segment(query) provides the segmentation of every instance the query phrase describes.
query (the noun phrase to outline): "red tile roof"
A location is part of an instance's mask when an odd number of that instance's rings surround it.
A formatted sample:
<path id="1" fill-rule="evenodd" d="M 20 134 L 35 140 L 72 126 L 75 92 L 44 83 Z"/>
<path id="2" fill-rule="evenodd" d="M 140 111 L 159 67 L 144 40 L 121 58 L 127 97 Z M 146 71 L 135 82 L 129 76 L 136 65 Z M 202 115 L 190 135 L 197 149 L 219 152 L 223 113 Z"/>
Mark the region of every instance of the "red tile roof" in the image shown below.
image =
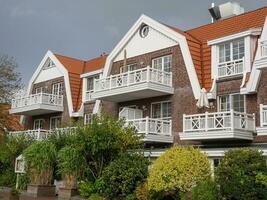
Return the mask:
<path id="1" fill-rule="evenodd" d="M 206 43 L 210 40 L 230 35 L 248 30 L 252 28 L 256 28 L 263 27 L 267 13 L 267 6 L 259 9 L 225 19 L 217 21 L 217 22 L 205 25 L 185 31 L 184 32 L 178 29 L 168 26 L 172 29 L 182 34 L 186 37 L 196 71 L 201 87 L 208 89 L 210 89 L 212 84 L 211 75 L 211 47 Z"/>
<path id="2" fill-rule="evenodd" d="M 65 67 L 69 74 L 70 87 L 74 112 L 78 112 L 80 108 L 82 103 L 82 80 L 79 76 L 84 73 L 98 70 L 103 68 L 105 63 L 106 58 L 107 56 L 106 55 L 102 55 L 99 57 L 86 61 L 61 55 L 55 54 L 54 54 L 64 67 Z"/>

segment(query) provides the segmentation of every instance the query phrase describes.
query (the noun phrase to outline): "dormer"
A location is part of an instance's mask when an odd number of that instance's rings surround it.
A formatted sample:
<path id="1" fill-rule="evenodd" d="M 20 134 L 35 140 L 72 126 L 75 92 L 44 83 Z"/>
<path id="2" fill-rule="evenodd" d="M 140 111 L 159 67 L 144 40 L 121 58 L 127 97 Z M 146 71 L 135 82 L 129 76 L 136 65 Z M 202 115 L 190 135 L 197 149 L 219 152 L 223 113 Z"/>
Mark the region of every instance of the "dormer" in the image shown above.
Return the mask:
<path id="1" fill-rule="evenodd" d="M 258 37 L 261 33 L 261 28 L 254 28 L 246 31 L 227 36 L 208 41 L 208 43 L 211 47 L 211 75 L 212 79 L 218 80 L 231 78 L 236 77 L 245 77 L 246 73 L 251 72 L 253 58 L 255 51 Z"/>

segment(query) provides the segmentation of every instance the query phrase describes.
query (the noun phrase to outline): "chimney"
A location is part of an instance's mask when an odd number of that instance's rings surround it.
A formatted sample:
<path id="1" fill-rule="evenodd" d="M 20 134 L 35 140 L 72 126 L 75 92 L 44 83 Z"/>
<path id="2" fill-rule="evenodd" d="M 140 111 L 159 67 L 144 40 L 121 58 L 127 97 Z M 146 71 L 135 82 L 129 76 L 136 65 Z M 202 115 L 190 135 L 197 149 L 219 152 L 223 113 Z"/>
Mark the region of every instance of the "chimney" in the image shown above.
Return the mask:
<path id="1" fill-rule="evenodd" d="M 244 13 L 244 8 L 240 6 L 240 4 L 236 2 L 229 2 L 222 4 L 218 6 L 215 6 L 213 2 L 212 5 L 209 11 L 212 17 L 212 22 L 217 21 L 223 19 L 224 19 Z"/>

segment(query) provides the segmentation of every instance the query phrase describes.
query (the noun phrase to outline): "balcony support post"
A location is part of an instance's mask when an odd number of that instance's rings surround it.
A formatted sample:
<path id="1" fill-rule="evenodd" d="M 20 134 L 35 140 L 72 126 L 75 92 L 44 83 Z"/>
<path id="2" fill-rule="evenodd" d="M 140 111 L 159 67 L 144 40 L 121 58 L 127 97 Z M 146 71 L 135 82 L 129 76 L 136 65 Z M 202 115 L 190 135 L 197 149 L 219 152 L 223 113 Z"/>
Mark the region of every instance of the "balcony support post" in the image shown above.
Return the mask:
<path id="1" fill-rule="evenodd" d="M 209 131 L 208 130 L 208 112 L 205 112 L 205 132 Z M 200 123 L 200 122 L 199 121 L 199 123 Z"/>
<path id="2" fill-rule="evenodd" d="M 150 68 L 151 67 L 147 66 L 147 82 L 151 81 L 150 80 Z"/>
<path id="3" fill-rule="evenodd" d="M 150 117 L 146 116 L 145 123 L 145 134 L 148 135 L 149 133 L 149 118 Z"/>

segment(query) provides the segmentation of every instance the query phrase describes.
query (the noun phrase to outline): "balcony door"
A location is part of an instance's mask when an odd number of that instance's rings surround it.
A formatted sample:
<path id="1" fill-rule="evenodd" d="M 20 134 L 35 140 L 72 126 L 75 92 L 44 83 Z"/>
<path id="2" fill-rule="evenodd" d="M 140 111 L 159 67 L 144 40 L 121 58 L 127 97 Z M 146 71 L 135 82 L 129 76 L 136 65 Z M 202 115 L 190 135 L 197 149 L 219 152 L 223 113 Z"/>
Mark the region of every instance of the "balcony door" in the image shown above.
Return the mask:
<path id="1" fill-rule="evenodd" d="M 156 102 L 151 104 L 151 114 L 152 118 L 161 119 L 170 120 L 171 118 L 171 102 L 169 101 L 165 101 L 161 102 Z"/>
<path id="2" fill-rule="evenodd" d="M 52 94 L 57 95 L 63 95 L 64 91 L 63 86 L 63 82 L 59 82 L 61 83 L 56 83 L 52 85 Z"/>
<path id="3" fill-rule="evenodd" d="M 50 129 L 54 129 L 62 127 L 61 126 L 61 117 L 59 116 L 55 116 L 57 117 L 51 117 L 50 120 Z"/>
<path id="4" fill-rule="evenodd" d="M 43 129 L 44 120 L 42 119 L 35 119 L 34 121 L 33 128 L 34 130 Z"/>

